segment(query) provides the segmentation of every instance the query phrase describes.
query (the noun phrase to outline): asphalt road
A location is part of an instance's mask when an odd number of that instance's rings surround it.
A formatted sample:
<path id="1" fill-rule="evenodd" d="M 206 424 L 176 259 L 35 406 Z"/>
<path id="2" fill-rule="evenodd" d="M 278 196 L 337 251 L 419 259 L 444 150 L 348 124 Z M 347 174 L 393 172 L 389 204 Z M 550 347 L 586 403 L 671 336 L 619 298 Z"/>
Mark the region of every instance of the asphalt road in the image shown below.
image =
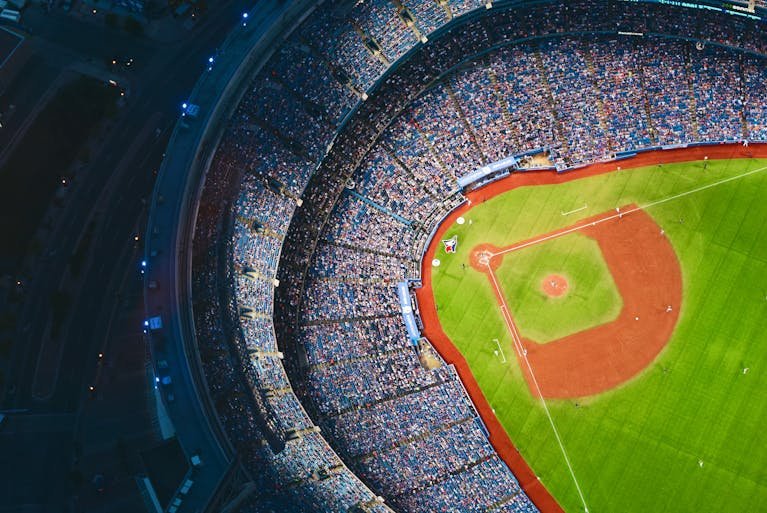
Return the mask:
<path id="1" fill-rule="evenodd" d="M 238 21 L 240 12 L 253 3 L 235 0 L 212 11 L 205 22 L 180 41 L 161 45 L 145 39 L 136 44 L 125 40 L 127 36 L 67 18 L 55 17 L 32 31 L 44 39 L 39 48 L 52 47 L 60 60 L 74 57 L 95 67 L 103 56 L 135 48 L 136 67 L 129 73 L 130 95 L 115 126 L 109 131 L 88 169 L 80 173 L 76 183 L 69 188 L 62 208 L 57 211 L 40 258 L 26 269 L 23 285 L 23 299 L 8 380 L 16 389 L 5 393 L 1 408 L 24 410 L 23 417 L 55 416 L 70 421 L 47 425 L 44 421 L 33 435 L 23 423 L 0 435 L 0 511 L 11 511 L 23 505 L 34 505 L 30 511 L 82 511 L 82 503 L 71 499 L 74 489 L 69 478 L 75 457 L 98 453 L 106 442 L 82 426 L 93 426 L 93 408 L 99 410 L 97 423 L 118 425 L 121 418 L 132 419 L 123 435 L 129 438 L 131 429 L 140 434 L 130 446 L 136 448 L 151 441 L 151 411 L 137 412 L 129 404 L 139 404 L 147 392 L 146 381 L 134 364 L 145 357 L 145 344 L 125 333 L 140 334 L 140 325 L 131 328 L 130 322 L 140 322 L 140 317 L 128 312 L 141 312 L 141 296 L 132 292 L 139 276 L 140 242 L 133 237 L 143 232 L 146 205 L 169 133 L 179 113 L 179 106 L 206 65 L 206 60 Z M 50 340 L 50 295 L 61 288 L 71 296 L 71 309 L 56 340 Z M 93 225 L 93 237 L 80 275 L 72 276 L 69 260 L 89 223 Z M 57 376 L 35 376 L 41 358 L 53 355 Z M 101 350 L 109 363 L 113 354 L 133 355 L 134 365 L 106 365 L 96 357 Z M 114 511 L 115 501 L 90 502 L 88 511 Z M 103 380 L 122 383 L 106 396 L 101 393 Z M 88 392 L 88 385 L 96 386 L 95 399 Z M 81 469 L 87 481 L 91 469 Z M 131 501 L 126 501 L 124 511 L 131 511 Z M 102 465 L 112 466 L 105 454 Z M 76 21 L 76 31 L 68 22 Z M 105 451 L 115 457 L 115 450 Z"/>

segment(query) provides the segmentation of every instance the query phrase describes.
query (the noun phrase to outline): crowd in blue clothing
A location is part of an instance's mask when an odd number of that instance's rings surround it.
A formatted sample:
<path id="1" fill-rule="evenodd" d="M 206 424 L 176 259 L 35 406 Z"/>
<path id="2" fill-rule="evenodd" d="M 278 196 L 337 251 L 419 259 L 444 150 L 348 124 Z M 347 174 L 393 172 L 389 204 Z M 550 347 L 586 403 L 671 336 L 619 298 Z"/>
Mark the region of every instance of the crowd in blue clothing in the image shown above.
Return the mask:
<path id="1" fill-rule="evenodd" d="M 429 173 L 419 168 L 411 169 L 398 162 L 396 157 L 392 155 L 388 149 L 382 145 L 374 148 L 367 156 L 361 167 L 370 169 L 370 172 L 361 175 L 359 180 L 353 189 L 388 211 L 400 213 L 406 217 L 410 217 L 410 212 L 414 213 L 432 210 L 439 202 L 439 198 L 443 196 L 433 184 L 439 177 Z"/>
<path id="2" fill-rule="evenodd" d="M 393 285 L 388 283 L 331 281 L 321 280 L 310 280 L 306 287 L 306 298 L 304 310 L 304 320 L 308 323 L 320 321 L 339 320 L 372 316 L 390 315 L 397 311 L 398 305 L 397 298 L 390 293 Z"/>
<path id="3" fill-rule="evenodd" d="M 274 67 L 271 74 L 280 78 L 296 95 L 300 95 L 308 101 L 324 110 L 329 120 L 337 126 L 359 98 L 355 92 L 342 84 L 333 76 L 333 68 L 319 57 L 312 53 L 311 49 L 304 43 L 298 42 L 291 42 L 280 49 L 278 57 L 269 61 Z"/>
<path id="4" fill-rule="evenodd" d="M 411 168 L 424 167 L 451 179 L 467 175 L 486 163 L 533 150 L 546 151 L 553 165 L 560 169 L 612 158 L 615 153 L 655 146 L 704 142 L 758 140 L 764 136 L 761 106 L 766 95 L 755 86 L 765 70 L 740 65 L 737 53 L 716 47 L 698 49 L 692 43 L 667 41 L 587 40 L 563 38 L 501 50 L 440 82 L 413 102 L 384 134 L 384 141 L 403 141 L 395 153 L 406 167 L 401 176 Z M 398 188 L 376 190 L 369 195 L 400 214 L 416 218 L 438 202 L 423 202 L 423 189 L 415 182 L 414 195 L 426 205 L 411 202 Z M 389 145 L 380 143 L 364 163 L 360 183 L 390 183 L 398 165 L 382 150 Z"/>
<path id="5" fill-rule="evenodd" d="M 438 2 L 423 0 L 418 0 L 411 2 L 407 2 L 407 6 L 415 19 L 415 21 L 421 34 L 427 35 L 443 25 L 448 21 L 448 10 Z M 450 15 L 454 16 L 460 13 L 452 11 L 457 2 L 446 3 L 444 5 L 449 7 L 451 11 Z"/>
<path id="6" fill-rule="evenodd" d="M 463 466 L 472 465 L 492 455 L 494 451 L 484 434 L 476 428 L 474 419 L 471 419 L 445 426 L 440 426 L 440 430 L 431 432 L 423 438 L 419 437 L 407 444 L 395 445 L 376 454 L 361 458 L 361 465 L 366 467 L 363 476 L 368 478 L 374 488 L 387 489 L 391 495 L 409 495 L 420 488 L 425 487 Z"/>
<path id="7" fill-rule="evenodd" d="M 635 50 L 635 45 L 629 40 L 614 40 L 608 45 L 590 45 L 590 50 L 593 66 L 593 72 L 599 88 L 600 97 L 606 112 L 612 114 L 608 117 L 610 142 L 616 151 L 626 151 L 639 147 L 649 147 L 653 144 L 649 131 L 649 113 L 646 108 L 642 74 L 637 71 L 641 69 L 641 54 Z"/>
<path id="8" fill-rule="evenodd" d="M 538 49 L 545 75 L 544 79 L 551 93 L 551 108 L 555 122 L 560 128 L 560 141 L 562 145 L 560 155 L 567 163 L 580 163 L 603 159 L 609 156 L 609 148 L 595 82 L 587 64 L 588 52 L 582 41 L 567 39 L 557 41 L 549 40 Z M 610 117 L 605 111 L 604 118 Z"/>
<path id="9" fill-rule="evenodd" d="M 412 356 L 413 351 L 406 347 L 404 340 L 399 350 L 387 352 L 372 352 L 358 360 L 342 360 L 329 365 L 310 368 L 307 387 L 308 395 L 312 396 L 320 411 L 330 414 L 382 400 L 433 384 L 443 379 L 444 371 L 420 372 L 418 360 Z"/>
<path id="10" fill-rule="evenodd" d="M 742 68 L 744 79 L 743 83 L 745 95 L 745 101 L 744 110 L 746 114 L 746 119 L 748 138 L 752 140 L 759 140 L 763 141 L 767 140 L 767 103 L 764 99 L 764 84 L 767 83 L 767 70 L 762 59 L 748 58 L 743 59 L 742 64 Z"/>
<path id="11" fill-rule="evenodd" d="M 308 278 L 316 280 L 337 280 L 384 281 L 392 283 L 403 280 L 407 277 L 407 269 L 402 260 L 385 253 L 361 252 L 346 247 L 333 245 L 328 243 L 322 243 L 317 246 L 316 252 L 315 263 L 308 271 Z"/>
<path id="12" fill-rule="evenodd" d="M 432 502 L 446 508 L 440 511 L 461 512 L 476 512 L 489 511 L 507 513 L 533 513 L 538 511 L 521 490 L 518 486 L 509 488 L 489 487 L 487 483 L 508 481 L 508 468 L 497 456 L 491 455 L 477 464 L 467 469 L 463 472 L 452 476 L 441 482 L 424 489 L 421 493 L 403 497 L 402 501 L 405 508 L 410 511 L 419 511 L 418 504 L 422 501 L 427 503 Z M 478 497 L 475 491 L 479 491 L 482 495 Z"/>
<path id="13" fill-rule="evenodd" d="M 378 319 L 349 321 L 320 325 L 321 324 L 303 325 L 299 329 L 308 364 L 313 366 L 328 365 L 351 358 L 362 358 L 378 352 L 390 352 L 402 348 L 403 344 L 401 336 L 401 320 L 393 316 Z M 355 344 L 348 344 L 348 340 L 356 340 Z M 375 337 L 366 337 L 371 333 L 375 333 Z"/>
<path id="14" fill-rule="evenodd" d="M 404 255 L 411 246 L 414 238 L 414 231 L 412 227 L 366 202 L 349 194 L 345 194 L 330 219 L 324 240 L 330 243 L 347 245 L 397 255 Z"/>

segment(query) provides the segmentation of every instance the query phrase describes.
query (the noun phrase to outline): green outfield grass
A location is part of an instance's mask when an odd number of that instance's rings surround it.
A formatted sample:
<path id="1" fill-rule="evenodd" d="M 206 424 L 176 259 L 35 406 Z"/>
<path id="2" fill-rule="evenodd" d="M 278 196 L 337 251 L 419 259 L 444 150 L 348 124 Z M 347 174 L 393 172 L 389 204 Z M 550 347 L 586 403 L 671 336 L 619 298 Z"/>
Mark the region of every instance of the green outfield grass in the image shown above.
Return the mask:
<path id="1" fill-rule="evenodd" d="M 511 252 L 505 255 L 496 273 L 516 324 L 522 336 L 540 343 L 547 342 L 612 321 L 619 315 L 623 302 L 597 242 L 583 234 L 574 233 Z M 560 297 L 549 297 L 542 291 L 541 284 L 549 274 L 558 274 L 567 278 L 569 287 L 566 294 Z"/>
<path id="2" fill-rule="evenodd" d="M 619 388 L 581 401 L 547 401 L 591 512 L 603 513 L 722 512 L 767 512 L 767 445 L 764 434 L 767 418 L 767 170 L 647 208 L 667 234 L 680 259 L 683 275 L 684 300 L 675 334 L 657 360 L 638 377 Z M 459 235 L 457 254 L 437 253 L 443 264 L 434 270 L 433 286 L 442 326 L 466 358 L 480 386 L 516 446 L 553 495 L 569 513 L 584 510 L 540 401 L 530 394 L 517 363 L 512 357 L 505 366 L 494 353 L 496 337 L 512 356 L 510 340 L 485 275 L 468 266 L 469 251 L 480 242 L 503 246 L 573 224 L 577 220 L 633 202 L 643 205 L 766 166 L 767 160 L 710 161 L 704 171 L 702 163 L 675 164 L 616 172 L 559 185 L 522 188 L 483 202 L 466 214 L 467 224 L 451 226 L 446 236 Z M 586 205 L 588 209 L 566 217 L 560 214 Z M 575 281 L 584 279 L 575 268 L 567 271 Z"/>

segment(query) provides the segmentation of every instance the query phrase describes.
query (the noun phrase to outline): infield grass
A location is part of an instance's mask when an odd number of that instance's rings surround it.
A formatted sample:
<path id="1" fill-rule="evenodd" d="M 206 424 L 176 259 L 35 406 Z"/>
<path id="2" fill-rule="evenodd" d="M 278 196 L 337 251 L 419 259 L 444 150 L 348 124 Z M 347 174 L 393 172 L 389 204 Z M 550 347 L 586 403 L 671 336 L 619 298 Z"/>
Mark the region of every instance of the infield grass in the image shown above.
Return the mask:
<path id="1" fill-rule="evenodd" d="M 522 336 L 539 343 L 544 343 L 615 320 L 620 312 L 623 302 L 597 242 L 583 234 L 573 233 L 505 254 L 496 274 L 508 302 L 509 307 Z M 568 280 L 567 293 L 559 297 L 549 297 L 542 289 L 541 284 L 550 274 L 560 274 Z"/>
<path id="2" fill-rule="evenodd" d="M 767 238 L 767 170 L 653 206 L 646 210 L 667 233 L 682 267 L 684 297 L 678 325 L 667 347 L 643 373 L 617 389 L 578 401 L 554 400 L 547 402 L 591 512 L 617 513 L 648 512 L 767 512 L 767 444 L 763 433 L 767 420 Z M 458 254 L 437 253 L 443 264 L 434 270 L 433 287 L 441 324 L 455 345 L 461 350 L 485 395 L 511 439 L 551 493 L 569 513 L 584 510 L 539 398 L 532 396 L 514 358 L 504 365 L 495 353 L 494 337 L 513 355 L 509 337 L 486 277 L 468 266 L 469 251 L 480 242 L 501 247 L 561 228 L 581 219 L 633 202 L 642 205 L 767 166 L 767 160 L 752 160 L 710 161 L 704 171 L 702 163 L 671 164 L 610 173 L 557 185 L 519 188 L 477 205 L 464 216 L 470 223 L 452 226 L 445 236 L 459 235 Z M 589 208 L 567 217 L 560 214 L 585 205 Z M 575 281 L 581 279 L 576 269 L 570 271 Z"/>

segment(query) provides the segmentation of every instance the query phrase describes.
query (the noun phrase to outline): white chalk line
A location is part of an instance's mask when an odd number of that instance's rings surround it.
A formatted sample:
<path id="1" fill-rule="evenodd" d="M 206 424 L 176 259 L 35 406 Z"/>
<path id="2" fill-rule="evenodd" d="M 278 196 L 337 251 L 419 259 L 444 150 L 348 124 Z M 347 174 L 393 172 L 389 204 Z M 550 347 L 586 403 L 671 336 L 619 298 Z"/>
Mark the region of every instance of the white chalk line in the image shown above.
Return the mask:
<path id="1" fill-rule="evenodd" d="M 575 486 L 584 507 L 584 511 L 588 512 L 588 507 L 584 496 L 578 481 L 566 450 L 541 391 L 540 387 L 532 367 L 530 363 L 525 349 L 521 342 L 521 338 L 513 321 L 501 289 L 497 281 L 491 266 L 487 264 L 488 272 L 491 277 L 497 295 L 501 302 L 501 311 L 512 338 L 516 350 L 519 356 L 524 360 L 527 367 L 541 403 L 554 433 Z"/>
<path id="2" fill-rule="evenodd" d="M 583 204 L 585 205 L 581 207 L 567 212 L 560 211 L 562 216 L 567 216 L 572 214 L 575 213 L 579 212 L 588 208 L 588 206 L 587 204 Z"/>
<path id="3" fill-rule="evenodd" d="M 498 339 L 494 339 L 494 340 L 496 343 L 501 356 L 502 356 L 502 360 L 501 362 L 502 364 L 506 364 L 507 362 L 507 360 L 505 356 L 505 353 L 502 348 Z"/>
<path id="4" fill-rule="evenodd" d="M 515 251 L 578 231 L 589 226 L 593 226 L 605 222 L 642 210 L 696 193 L 714 187 L 736 180 L 767 170 L 767 166 L 724 179 L 658 200 L 620 212 L 592 222 L 574 226 L 564 230 L 550 234 L 522 243 L 510 247 L 492 254 L 491 258 Z"/>

